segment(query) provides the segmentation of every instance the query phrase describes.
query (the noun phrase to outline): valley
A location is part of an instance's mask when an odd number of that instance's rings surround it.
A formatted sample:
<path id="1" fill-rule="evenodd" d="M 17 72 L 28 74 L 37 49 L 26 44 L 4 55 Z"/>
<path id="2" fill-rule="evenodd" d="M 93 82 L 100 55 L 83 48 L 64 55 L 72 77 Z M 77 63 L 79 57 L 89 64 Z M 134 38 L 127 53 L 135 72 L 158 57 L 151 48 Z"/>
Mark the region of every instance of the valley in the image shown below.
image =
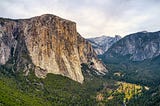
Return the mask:
<path id="1" fill-rule="evenodd" d="M 159 70 L 160 60 L 159 56 L 160 54 L 160 32 L 141 32 L 130 34 L 123 38 L 119 36 L 111 37 L 105 37 L 105 36 L 87 39 L 83 38 L 77 31 L 75 22 L 70 21 L 51 14 L 44 14 L 44 15 L 32 17 L 28 19 L 16 19 L 0 18 L 0 93 L 0 105 L 5 106 L 77 106 L 132 106 L 159 106 L 160 94 L 159 96 L 160 88 L 160 74 Z"/>
<path id="2" fill-rule="evenodd" d="M 1 68 L 0 79 L 1 79 L 0 84 L 0 94 L 1 92 L 0 99 L 1 97 L 0 102 L 2 106 L 5 105 L 10 106 L 25 105 L 23 106 L 32 105 L 44 106 L 63 105 L 106 105 L 111 106 L 115 104 L 120 105 L 120 106 L 124 103 L 127 103 L 134 98 L 137 98 L 143 93 L 142 90 L 145 90 L 142 86 L 134 84 L 116 81 L 116 80 L 106 79 L 94 76 L 89 76 L 84 69 L 85 81 L 83 84 L 76 82 L 60 75 L 48 74 L 46 79 L 40 79 L 38 78 L 32 73 L 25 77 L 20 74 L 16 74 L 16 75 L 7 69 L 5 68 Z"/>
<path id="3" fill-rule="evenodd" d="M 141 95 L 137 96 L 136 97 L 129 100 L 128 104 L 124 104 L 126 105 L 137 106 L 158 106 L 159 102 L 158 101 L 160 96 L 158 92 L 160 81 L 159 83 L 160 77 L 160 70 L 159 66 L 160 62 L 159 53 L 160 47 L 159 49 L 160 37 L 160 32 L 159 31 L 155 32 L 139 32 L 131 34 L 128 35 L 116 42 L 103 54 L 98 56 L 106 65 L 109 73 L 104 76 L 105 79 L 111 79 L 117 81 L 127 82 L 128 83 L 141 85 L 143 89 L 141 93 Z M 130 92 L 133 90 L 129 90 Z M 121 103 L 122 105 L 122 101 L 121 99 Z M 115 101 L 112 105 L 114 105 Z M 126 94 L 126 92 L 123 93 Z"/>

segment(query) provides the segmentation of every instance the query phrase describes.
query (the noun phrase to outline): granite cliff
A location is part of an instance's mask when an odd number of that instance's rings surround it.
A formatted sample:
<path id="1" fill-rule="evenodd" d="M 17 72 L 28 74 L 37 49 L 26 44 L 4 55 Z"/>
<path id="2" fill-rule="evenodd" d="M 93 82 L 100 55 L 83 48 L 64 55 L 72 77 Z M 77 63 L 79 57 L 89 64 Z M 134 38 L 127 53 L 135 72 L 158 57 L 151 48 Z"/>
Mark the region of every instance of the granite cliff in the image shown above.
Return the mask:
<path id="1" fill-rule="evenodd" d="M 71 21 L 60 18 L 60 17 L 49 14 L 44 15 L 35 17 L 28 19 L 10 19 L 0 18 L 0 65 L 6 65 L 11 64 L 13 71 L 20 71 L 22 68 L 24 73 L 27 76 L 30 71 L 30 69 L 34 69 L 36 77 L 42 77 L 42 78 L 46 77 L 47 73 L 60 74 L 68 77 L 72 79 L 81 83 L 83 82 L 84 78 L 82 74 L 81 68 L 81 64 L 84 63 L 89 65 L 93 68 L 100 74 L 105 74 L 107 70 L 102 62 L 98 60 L 94 51 L 91 46 L 89 42 L 88 42 L 77 33 L 76 27 L 76 23 Z"/>

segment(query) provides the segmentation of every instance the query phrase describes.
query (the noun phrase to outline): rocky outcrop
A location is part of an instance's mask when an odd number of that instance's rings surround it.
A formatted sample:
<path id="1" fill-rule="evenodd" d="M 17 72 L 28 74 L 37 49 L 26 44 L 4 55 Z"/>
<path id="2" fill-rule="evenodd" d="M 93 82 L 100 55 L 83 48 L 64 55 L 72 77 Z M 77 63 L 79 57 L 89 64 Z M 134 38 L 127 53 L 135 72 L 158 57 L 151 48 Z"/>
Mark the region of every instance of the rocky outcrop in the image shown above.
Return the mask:
<path id="1" fill-rule="evenodd" d="M 0 64 L 3 65 L 7 63 L 10 59 L 15 59 L 13 64 L 18 64 L 18 66 L 25 64 L 24 66 L 28 66 L 32 62 L 35 67 L 35 72 L 36 76 L 41 77 L 45 77 L 46 73 L 60 74 L 68 77 L 72 79 L 81 83 L 83 82 L 84 78 L 82 74 L 81 68 L 81 64 L 84 63 L 94 62 L 94 63 L 93 67 L 98 70 L 100 71 L 97 72 L 105 72 L 107 71 L 105 67 L 96 57 L 95 53 L 92 48 L 90 44 L 77 33 L 76 27 L 76 23 L 71 21 L 60 18 L 60 17 L 49 14 L 45 14 L 45 15 L 35 17 L 28 19 L 13 20 L 9 19 L 5 19 L 1 18 L 0 21 Z"/>
<path id="2" fill-rule="evenodd" d="M 78 34 L 78 46 L 79 54 L 81 62 L 82 63 L 87 63 L 87 64 L 89 67 L 97 70 L 97 74 L 101 74 L 104 75 L 107 71 L 107 70 L 104 66 L 104 65 L 97 57 L 96 53 L 92 47 L 92 46 L 88 41 L 83 38 Z"/>
<path id="3" fill-rule="evenodd" d="M 87 39 L 92 45 L 92 46 L 94 49 L 97 55 L 101 55 L 107 51 L 112 45 L 121 39 L 121 36 L 117 35 L 115 35 L 115 37 L 104 36 L 92 38 Z"/>
<path id="4" fill-rule="evenodd" d="M 123 38 L 113 45 L 104 55 L 107 61 L 107 59 L 113 57 L 115 55 L 120 56 L 124 56 L 128 55 L 130 60 L 135 61 L 141 61 L 146 59 L 150 59 L 155 57 L 159 55 L 160 55 L 160 32 L 150 32 L 142 31 L 144 32 L 140 32 L 133 34 L 129 35 Z"/>

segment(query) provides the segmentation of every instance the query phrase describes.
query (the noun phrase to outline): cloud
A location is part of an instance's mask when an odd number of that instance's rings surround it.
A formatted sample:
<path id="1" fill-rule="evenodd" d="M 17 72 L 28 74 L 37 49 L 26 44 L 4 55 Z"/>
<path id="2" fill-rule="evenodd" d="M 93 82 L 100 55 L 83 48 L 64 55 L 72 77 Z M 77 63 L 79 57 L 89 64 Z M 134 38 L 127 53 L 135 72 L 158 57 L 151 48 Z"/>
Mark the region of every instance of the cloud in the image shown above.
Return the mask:
<path id="1" fill-rule="evenodd" d="M 160 1 L 158 0 L 1 0 L 0 7 L 0 17 L 19 18 L 27 18 L 31 17 L 48 13 L 57 15 L 64 18 L 75 21 L 77 24 L 77 29 L 80 34 L 85 37 L 92 37 L 104 35 L 114 36 L 116 34 L 124 36 L 131 33 L 145 30 L 152 31 L 160 30 L 160 21 L 159 19 L 160 15 L 160 11 L 159 9 L 160 5 Z"/>

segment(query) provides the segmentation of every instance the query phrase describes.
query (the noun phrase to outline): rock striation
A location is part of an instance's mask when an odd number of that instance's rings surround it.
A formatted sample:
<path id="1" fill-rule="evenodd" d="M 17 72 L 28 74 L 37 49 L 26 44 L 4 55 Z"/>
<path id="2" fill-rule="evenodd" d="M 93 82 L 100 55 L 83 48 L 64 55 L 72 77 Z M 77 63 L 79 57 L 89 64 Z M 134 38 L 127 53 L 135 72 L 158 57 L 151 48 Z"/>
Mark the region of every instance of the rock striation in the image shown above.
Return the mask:
<path id="1" fill-rule="evenodd" d="M 59 17 L 54 15 L 48 14 L 39 16 L 28 19 L 15 19 L 17 20 L 0 18 L 0 64 L 5 65 L 8 61 L 13 60 L 17 70 L 17 66 L 25 66 L 25 70 L 30 66 L 31 62 L 34 66 L 35 73 L 37 77 L 45 77 L 47 73 L 60 74 L 68 77 L 72 79 L 81 83 L 83 82 L 84 78 L 82 74 L 81 67 L 82 63 L 90 64 L 92 62 L 94 63 L 92 67 L 96 69 L 98 73 L 105 74 L 107 70 L 102 62 L 98 60 L 94 51 L 89 43 L 77 33 L 76 27 L 76 23 Z M 28 71 L 24 71 L 27 72 L 28 74 Z"/>

